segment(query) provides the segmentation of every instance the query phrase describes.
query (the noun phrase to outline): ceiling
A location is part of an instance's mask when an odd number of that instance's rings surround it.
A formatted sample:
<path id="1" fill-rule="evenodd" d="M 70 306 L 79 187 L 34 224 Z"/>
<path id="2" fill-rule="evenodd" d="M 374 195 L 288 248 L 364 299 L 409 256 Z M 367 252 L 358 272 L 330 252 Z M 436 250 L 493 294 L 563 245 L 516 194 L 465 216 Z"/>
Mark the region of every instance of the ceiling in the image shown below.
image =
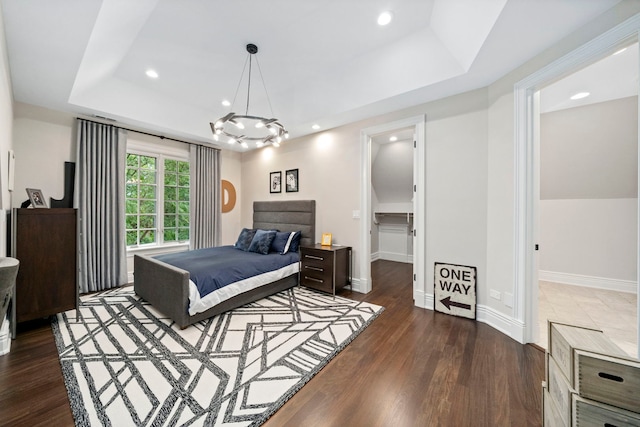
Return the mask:
<path id="1" fill-rule="evenodd" d="M 545 113 L 597 103 L 609 101 L 638 95 L 639 78 L 639 58 L 638 43 L 636 42 L 610 54 L 602 59 L 543 88 L 540 97 L 540 112 Z M 570 98 L 578 93 L 589 93 L 588 97 L 574 100 Z"/>
<path id="2" fill-rule="evenodd" d="M 208 0 L 83 0 L 1 0 L 12 83 L 15 101 L 78 114 L 103 116 L 132 127 L 174 137 L 214 144 L 209 123 L 231 111 L 244 114 L 246 106 L 246 86 L 239 81 L 247 57 L 246 44 L 255 43 L 259 48 L 257 58 L 268 96 L 254 68 L 249 114 L 278 117 L 294 138 L 488 85 L 615 5 L 619 0 L 327 0 L 321 1 L 275 0 L 212 1 Z M 379 12 L 391 10 L 394 18 L 386 27 L 375 23 Z M 238 87 L 237 100 L 230 108 L 222 106 L 222 99 L 232 100 Z M 152 68 L 160 75 L 153 80 L 144 73 Z M 244 151 L 238 144 L 222 148 Z"/>

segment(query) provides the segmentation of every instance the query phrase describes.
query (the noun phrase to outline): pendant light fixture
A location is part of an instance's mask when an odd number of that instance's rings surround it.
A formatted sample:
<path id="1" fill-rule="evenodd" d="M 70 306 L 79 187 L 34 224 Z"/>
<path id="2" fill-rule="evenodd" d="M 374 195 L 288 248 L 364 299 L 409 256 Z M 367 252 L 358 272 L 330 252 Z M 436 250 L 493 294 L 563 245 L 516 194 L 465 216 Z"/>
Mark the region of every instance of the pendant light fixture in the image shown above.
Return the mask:
<path id="1" fill-rule="evenodd" d="M 271 144 L 276 147 L 279 146 L 283 139 L 288 138 L 288 133 L 282 124 L 273 115 L 271 104 L 257 59 L 258 47 L 254 44 L 247 44 L 246 47 L 248 54 L 245 64 L 231 108 L 233 110 L 238 91 L 241 85 L 248 61 L 249 68 L 247 86 L 247 97 L 245 113 L 241 114 L 231 112 L 215 121 L 210 123 L 211 128 L 214 135 L 214 140 L 219 141 L 225 141 L 231 144 L 240 144 L 245 148 L 249 148 L 249 144 L 255 144 L 256 148 Z M 249 114 L 252 66 L 254 57 L 258 68 L 269 106 L 271 110 L 271 118 L 254 115 Z"/>

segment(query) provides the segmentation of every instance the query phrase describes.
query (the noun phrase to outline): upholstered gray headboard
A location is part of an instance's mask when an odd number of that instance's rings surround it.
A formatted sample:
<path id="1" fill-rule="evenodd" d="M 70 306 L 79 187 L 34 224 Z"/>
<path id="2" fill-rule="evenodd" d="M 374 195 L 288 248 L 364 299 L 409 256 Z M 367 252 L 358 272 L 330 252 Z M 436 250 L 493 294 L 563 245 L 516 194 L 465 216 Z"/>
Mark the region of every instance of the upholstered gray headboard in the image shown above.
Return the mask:
<path id="1" fill-rule="evenodd" d="M 282 231 L 301 231 L 301 244 L 306 245 L 311 245 L 315 243 L 315 229 L 316 217 L 315 200 L 291 200 L 289 201 L 255 201 L 253 204 L 253 228 L 260 229 L 276 229 Z"/>

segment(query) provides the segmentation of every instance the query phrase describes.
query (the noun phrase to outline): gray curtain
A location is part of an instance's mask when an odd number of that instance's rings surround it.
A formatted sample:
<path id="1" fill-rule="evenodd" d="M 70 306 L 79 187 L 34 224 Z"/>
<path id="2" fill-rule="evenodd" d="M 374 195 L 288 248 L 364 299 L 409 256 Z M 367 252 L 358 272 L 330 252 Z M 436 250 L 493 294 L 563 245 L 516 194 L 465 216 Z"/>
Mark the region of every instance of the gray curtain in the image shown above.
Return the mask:
<path id="1" fill-rule="evenodd" d="M 221 227 L 221 203 L 220 152 L 216 149 L 199 145 L 191 145 L 190 172 L 191 176 L 190 189 L 190 249 L 197 249 L 218 246 L 220 241 Z"/>
<path id="2" fill-rule="evenodd" d="M 127 283 L 126 252 L 124 206 L 126 142 L 126 131 L 113 126 L 78 119 L 77 128 L 77 144 L 76 205 L 78 209 L 79 285 L 81 293 L 94 292 L 119 286 Z"/>

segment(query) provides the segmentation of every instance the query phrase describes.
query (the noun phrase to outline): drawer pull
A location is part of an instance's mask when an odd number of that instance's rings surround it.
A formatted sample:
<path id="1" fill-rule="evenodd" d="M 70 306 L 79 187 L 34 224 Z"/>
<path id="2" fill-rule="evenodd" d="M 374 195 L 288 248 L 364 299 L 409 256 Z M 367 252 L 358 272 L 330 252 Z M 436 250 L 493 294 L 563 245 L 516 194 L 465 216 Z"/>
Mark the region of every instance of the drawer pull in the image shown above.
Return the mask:
<path id="1" fill-rule="evenodd" d="M 308 258 L 316 260 L 323 261 L 324 259 L 323 257 L 319 257 L 310 255 L 305 255 L 306 258 Z"/>
<path id="2" fill-rule="evenodd" d="M 320 279 L 318 279 L 311 277 L 305 276 L 305 279 L 308 280 L 314 281 L 319 283 L 323 283 L 324 281 Z"/>
<path id="3" fill-rule="evenodd" d="M 310 266 L 305 266 L 306 269 L 314 270 L 315 271 L 322 272 L 325 270 L 322 268 Z"/>
<path id="4" fill-rule="evenodd" d="M 600 377 L 604 379 L 611 380 L 616 382 L 620 382 L 620 383 L 624 382 L 624 379 L 621 377 L 607 373 L 603 372 L 599 372 L 598 375 Z"/>

